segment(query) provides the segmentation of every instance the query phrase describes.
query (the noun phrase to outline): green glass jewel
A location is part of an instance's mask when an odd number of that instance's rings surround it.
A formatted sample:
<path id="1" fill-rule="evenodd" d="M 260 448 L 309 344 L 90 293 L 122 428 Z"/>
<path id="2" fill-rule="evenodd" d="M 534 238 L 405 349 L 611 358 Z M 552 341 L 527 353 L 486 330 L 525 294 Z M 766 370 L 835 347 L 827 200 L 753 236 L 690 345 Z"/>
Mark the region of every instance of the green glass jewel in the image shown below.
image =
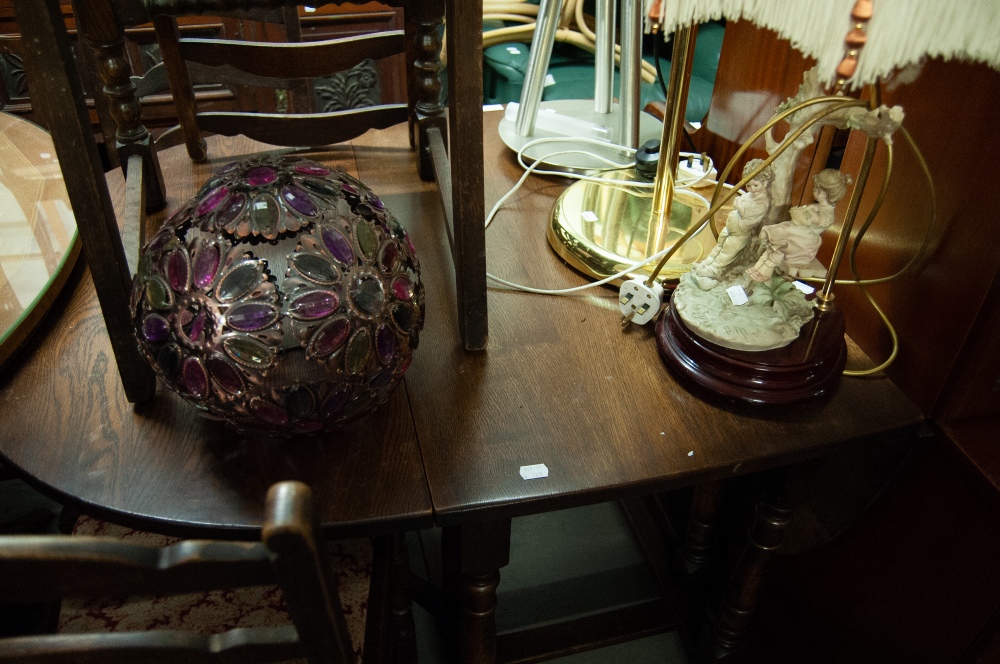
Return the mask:
<path id="1" fill-rule="evenodd" d="M 256 263 L 248 262 L 239 265 L 223 277 L 217 289 L 217 296 L 220 302 L 226 303 L 241 298 L 251 291 L 258 282 L 259 278 Z"/>
<path id="2" fill-rule="evenodd" d="M 237 362 L 249 367 L 259 369 L 267 367 L 271 361 L 271 354 L 268 346 L 252 337 L 241 336 L 227 337 L 223 342 L 223 347 L 227 355 Z"/>
<path id="3" fill-rule="evenodd" d="M 161 310 L 166 309 L 172 305 L 173 300 L 173 296 L 170 289 L 161 277 L 155 276 L 146 281 L 146 296 L 147 300 L 153 308 Z"/>
<path id="4" fill-rule="evenodd" d="M 280 208 L 277 199 L 273 196 L 269 194 L 260 194 L 254 198 L 251 204 L 250 216 L 254 229 L 266 237 L 274 235 L 276 231 L 280 217 Z"/>
<path id="5" fill-rule="evenodd" d="M 348 343 L 345 355 L 345 366 L 348 372 L 352 374 L 359 374 L 363 373 L 369 359 L 371 352 L 371 335 L 367 328 L 361 328 L 354 335 Z"/>
<path id="6" fill-rule="evenodd" d="M 358 241 L 359 249 L 366 259 L 371 260 L 375 253 L 378 247 L 378 238 L 374 227 L 369 223 L 365 221 L 358 221 L 355 228 L 355 233 Z"/>
<path id="7" fill-rule="evenodd" d="M 309 415 L 313 410 L 315 406 L 315 399 L 311 391 L 304 387 L 299 386 L 288 391 L 285 405 L 288 412 L 295 418 L 303 418 Z"/>
<path id="8" fill-rule="evenodd" d="M 339 186 L 320 179 L 307 178 L 303 178 L 301 182 L 306 188 L 316 193 L 323 195 L 336 197 L 341 195 L 341 190 Z"/>
<path id="9" fill-rule="evenodd" d="M 295 268 L 304 276 L 311 281 L 322 284 L 331 284 L 336 282 L 339 278 L 339 271 L 333 263 L 322 257 L 310 254 L 294 254 L 290 259 Z"/>

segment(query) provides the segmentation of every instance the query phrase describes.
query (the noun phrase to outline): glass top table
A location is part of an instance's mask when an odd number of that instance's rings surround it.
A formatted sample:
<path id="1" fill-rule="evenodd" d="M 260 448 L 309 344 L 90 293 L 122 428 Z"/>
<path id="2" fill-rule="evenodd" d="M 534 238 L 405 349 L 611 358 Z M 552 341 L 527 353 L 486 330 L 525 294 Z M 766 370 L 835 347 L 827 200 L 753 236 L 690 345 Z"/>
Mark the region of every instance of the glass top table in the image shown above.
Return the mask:
<path id="1" fill-rule="evenodd" d="M 30 122 L 8 114 L 0 113 L 0 364 L 4 363 L 31 334 L 64 284 L 78 257 L 80 249 L 75 220 L 70 206 L 51 138 L 45 130 Z"/>

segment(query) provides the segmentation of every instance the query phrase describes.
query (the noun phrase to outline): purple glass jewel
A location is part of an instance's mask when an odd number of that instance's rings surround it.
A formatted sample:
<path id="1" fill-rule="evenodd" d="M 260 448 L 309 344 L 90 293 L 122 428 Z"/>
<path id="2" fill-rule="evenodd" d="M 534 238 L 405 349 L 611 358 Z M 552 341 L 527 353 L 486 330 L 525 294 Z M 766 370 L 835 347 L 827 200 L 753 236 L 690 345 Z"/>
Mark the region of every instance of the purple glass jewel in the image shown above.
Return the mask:
<path id="1" fill-rule="evenodd" d="M 287 185 L 281 189 L 281 196 L 293 209 L 306 216 L 314 216 L 318 213 L 318 208 L 305 191 L 300 188 L 293 185 Z"/>
<path id="2" fill-rule="evenodd" d="M 322 238 L 325 245 L 335 259 L 345 265 L 353 265 L 355 256 L 350 243 L 344 235 L 339 231 L 330 227 L 324 227 L 322 230 Z"/>
<path id="3" fill-rule="evenodd" d="M 228 196 L 229 192 L 228 188 L 224 186 L 220 186 L 208 193 L 198 206 L 196 212 L 200 216 L 210 213 Z"/>
<path id="4" fill-rule="evenodd" d="M 358 196 L 358 191 L 353 185 L 346 183 L 342 183 L 342 190 L 343 192 L 354 196 Z"/>
<path id="5" fill-rule="evenodd" d="M 376 335 L 376 349 L 379 357 L 383 364 L 388 365 L 395 359 L 397 348 L 397 340 L 395 335 L 388 326 L 383 325 L 378 328 Z"/>
<path id="6" fill-rule="evenodd" d="M 378 197 L 374 196 L 374 195 L 368 198 L 368 202 L 374 209 L 381 210 L 385 209 L 384 203 Z"/>
<path id="7" fill-rule="evenodd" d="M 309 163 L 297 165 L 293 168 L 297 172 L 305 175 L 316 176 L 325 176 L 330 175 L 332 171 L 320 165 Z"/>
<path id="8" fill-rule="evenodd" d="M 204 289 L 211 285 L 215 278 L 220 259 L 220 250 L 218 246 L 214 244 L 205 244 L 195 256 L 194 265 L 194 284 L 199 289 Z"/>
<path id="9" fill-rule="evenodd" d="M 167 255 L 166 262 L 166 268 L 167 278 L 170 285 L 175 292 L 185 292 L 188 290 L 189 278 L 189 259 L 186 251 L 182 249 L 177 249 L 172 251 Z"/>
<path id="10" fill-rule="evenodd" d="M 144 338 L 151 343 L 162 343 L 167 340 L 169 333 L 169 322 L 163 317 L 156 314 L 152 314 L 143 319 L 142 330 Z"/>
<path id="11" fill-rule="evenodd" d="M 380 258 L 380 266 L 382 271 L 387 274 L 394 272 L 399 262 L 400 253 L 398 247 L 394 242 L 390 242 L 383 247 Z"/>
<path id="12" fill-rule="evenodd" d="M 331 320 L 322 327 L 314 334 L 310 343 L 311 354 L 324 358 L 332 354 L 342 347 L 349 335 L 351 328 L 349 319 L 339 317 Z"/>
<path id="13" fill-rule="evenodd" d="M 261 187 L 269 185 L 273 183 L 277 180 L 277 172 L 272 168 L 265 166 L 259 166 L 250 169 L 245 176 L 247 183 L 255 187 Z"/>
<path id="14" fill-rule="evenodd" d="M 412 361 L 412 355 L 406 355 L 402 360 L 396 369 L 397 375 L 401 375 L 405 373 L 408 369 Z"/>
<path id="15" fill-rule="evenodd" d="M 235 170 L 240 166 L 240 162 L 231 162 L 219 171 L 220 175 L 221 174 L 229 173 Z"/>
<path id="16" fill-rule="evenodd" d="M 333 291 L 311 291 L 296 298 L 289 304 L 288 311 L 293 318 L 305 320 L 314 320 L 327 316 L 337 309 L 339 305 L 339 296 Z"/>
<path id="17" fill-rule="evenodd" d="M 266 423 L 278 426 L 283 426 L 289 422 L 289 417 L 286 411 L 279 406 L 263 399 L 251 401 L 251 409 L 256 416 Z"/>
<path id="18" fill-rule="evenodd" d="M 414 295 L 414 286 L 412 281 L 406 276 L 400 276 L 393 280 L 391 287 L 394 296 L 398 299 L 405 301 L 411 301 Z"/>
<path id="19" fill-rule="evenodd" d="M 217 226 L 221 229 L 229 228 L 232 223 L 239 217 L 244 210 L 247 202 L 247 196 L 241 192 L 234 192 L 229 198 L 224 206 L 217 215 Z"/>
<path id="20" fill-rule="evenodd" d="M 330 395 L 323 404 L 321 412 L 322 417 L 327 420 L 331 419 L 337 415 L 344 407 L 347 403 L 351 393 L 349 387 L 345 387 Z"/>
<path id="21" fill-rule="evenodd" d="M 226 315 L 226 322 L 228 326 L 236 330 L 247 332 L 256 331 L 271 325 L 277 320 L 279 315 L 277 310 L 269 304 L 260 302 L 249 302 L 232 307 Z"/>
<path id="22" fill-rule="evenodd" d="M 208 377 L 206 372 L 199 359 L 195 357 L 188 357 L 183 362 L 181 369 L 182 379 L 185 387 L 190 394 L 198 398 L 202 398 L 206 395 L 208 388 Z"/>
<path id="23" fill-rule="evenodd" d="M 411 257 L 416 257 L 416 251 L 411 238 L 409 234 L 404 232 L 404 237 L 407 243 L 408 249 Z"/>
<path id="24" fill-rule="evenodd" d="M 211 357 L 206 360 L 206 367 L 215 383 L 225 391 L 233 395 L 238 395 L 242 393 L 243 389 L 243 382 L 237 370 L 228 362 L 220 357 Z"/>
<path id="25" fill-rule="evenodd" d="M 188 335 L 191 340 L 195 342 L 200 342 L 204 340 L 206 325 L 207 313 L 207 309 L 200 309 L 191 324 L 190 331 Z"/>

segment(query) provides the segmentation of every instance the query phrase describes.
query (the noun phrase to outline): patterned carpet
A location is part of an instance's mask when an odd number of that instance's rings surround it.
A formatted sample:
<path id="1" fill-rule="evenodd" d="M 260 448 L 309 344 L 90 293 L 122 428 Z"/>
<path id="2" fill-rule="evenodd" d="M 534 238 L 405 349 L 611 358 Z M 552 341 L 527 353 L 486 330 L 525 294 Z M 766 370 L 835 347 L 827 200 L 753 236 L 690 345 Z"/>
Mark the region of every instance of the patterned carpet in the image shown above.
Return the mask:
<path id="1" fill-rule="evenodd" d="M 98 600 L 68 600 L 63 602 L 58 632 L 69 633 L 171 629 L 207 634 L 213 634 L 240 627 L 265 627 L 290 623 L 281 590 L 276 586 L 262 586 L 180 595 Z M 361 662 L 372 556 L 371 542 L 367 539 L 332 541 L 327 546 L 347 624 L 358 661 Z M 83 516 L 76 523 L 73 534 L 111 537 L 130 542 L 163 546 L 175 543 L 178 539 L 130 529 Z"/>

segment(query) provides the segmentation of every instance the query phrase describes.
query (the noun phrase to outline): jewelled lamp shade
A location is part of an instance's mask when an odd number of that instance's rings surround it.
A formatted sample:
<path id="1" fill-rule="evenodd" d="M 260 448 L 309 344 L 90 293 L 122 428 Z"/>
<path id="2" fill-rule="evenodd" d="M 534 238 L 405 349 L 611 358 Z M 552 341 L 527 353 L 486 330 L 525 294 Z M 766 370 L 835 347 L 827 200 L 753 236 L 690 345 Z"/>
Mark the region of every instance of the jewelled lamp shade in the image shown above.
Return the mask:
<path id="1" fill-rule="evenodd" d="M 231 163 L 208 181 L 194 198 L 175 212 L 142 251 L 132 297 L 134 324 L 141 351 L 165 384 L 212 417 L 222 418 L 238 429 L 291 433 L 327 430 L 371 412 L 403 378 L 417 344 L 424 317 L 424 295 L 418 260 L 410 237 L 380 199 L 365 185 L 350 175 L 301 158 L 267 156 Z"/>

